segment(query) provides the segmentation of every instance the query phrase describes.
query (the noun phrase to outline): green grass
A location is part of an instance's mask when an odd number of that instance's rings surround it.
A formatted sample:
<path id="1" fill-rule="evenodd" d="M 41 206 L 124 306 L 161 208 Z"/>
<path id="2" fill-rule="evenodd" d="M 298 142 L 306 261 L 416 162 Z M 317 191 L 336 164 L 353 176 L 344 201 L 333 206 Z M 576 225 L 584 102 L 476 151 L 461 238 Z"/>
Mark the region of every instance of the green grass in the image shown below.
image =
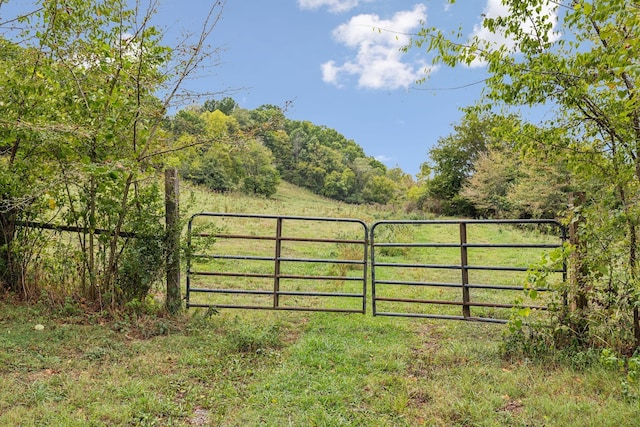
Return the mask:
<path id="1" fill-rule="evenodd" d="M 504 326 L 450 321 L 423 320 L 324 313 L 222 310 L 217 314 L 194 308 L 174 318 L 129 314 L 110 319 L 97 315 L 86 315 L 70 304 L 55 310 L 7 301 L 0 302 L 0 425 L 110 426 L 114 425 L 329 426 L 632 426 L 640 417 L 639 390 L 624 389 L 625 373 L 601 366 L 595 354 L 551 355 L 535 360 L 502 357 L 501 349 Z M 366 208 L 336 204 L 286 185 L 274 201 L 227 195 L 200 195 L 201 210 L 221 210 L 263 213 L 364 218 L 370 223 L 379 216 Z M 509 239 L 521 238 L 520 231 L 503 229 Z M 45 327 L 41 331 L 34 328 L 38 323 Z M 485 238 L 495 238 L 487 229 Z"/>

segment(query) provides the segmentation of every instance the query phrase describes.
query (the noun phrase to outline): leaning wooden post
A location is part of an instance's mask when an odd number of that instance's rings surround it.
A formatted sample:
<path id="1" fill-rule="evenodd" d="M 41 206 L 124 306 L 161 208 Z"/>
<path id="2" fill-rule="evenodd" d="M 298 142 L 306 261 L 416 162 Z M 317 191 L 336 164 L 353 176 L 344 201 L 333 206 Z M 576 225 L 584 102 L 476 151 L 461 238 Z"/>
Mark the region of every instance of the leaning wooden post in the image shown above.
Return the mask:
<path id="1" fill-rule="evenodd" d="M 570 307 L 572 311 L 587 309 L 588 300 L 585 287 L 584 258 L 586 250 L 584 242 L 579 238 L 579 228 L 581 221 L 580 207 L 585 203 L 585 193 L 581 192 L 570 193 L 569 203 L 569 207 L 571 214 L 571 220 L 569 226 L 569 243 L 573 246 L 573 251 L 570 260 L 570 287 L 572 294 L 570 297 Z"/>
<path id="2" fill-rule="evenodd" d="M 174 168 L 165 170 L 165 186 L 166 250 L 166 308 L 169 313 L 174 314 L 180 311 L 181 305 L 180 276 L 180 237 L 179 214 L 179 185 L 177 169 Z"/>

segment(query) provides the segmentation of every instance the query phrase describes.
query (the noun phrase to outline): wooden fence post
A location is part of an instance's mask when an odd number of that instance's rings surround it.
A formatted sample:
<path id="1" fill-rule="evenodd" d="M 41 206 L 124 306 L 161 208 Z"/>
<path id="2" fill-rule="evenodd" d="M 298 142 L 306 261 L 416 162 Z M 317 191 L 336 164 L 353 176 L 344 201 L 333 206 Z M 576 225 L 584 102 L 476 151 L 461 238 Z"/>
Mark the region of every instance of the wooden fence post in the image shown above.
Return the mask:
<path id="1" fill-rule="evenodd" d="M 586 251 L 585 243 L 579 237 L 578 229 L 582 220 L 580 213 L 576 213 L 585 201 L 585 192 L 576 192 L 569 195 L 569 209 L 571 213 L 571 220 L 569 226 L 569 242 L 573 248 L 573 252 L 570 259 L 570 289 L 574 294 L 570 296 L 570 307 L 572 311 L 581 310 L 586 309 L 588 304 L 586 289 L 584 267 L 583 263 Z"/>
<path id="2" fill-rule="evenodd" d="M 165 213 L 166 223 L 165 227 L 166 237 L 166 248 L 167 252 L 166 259 L 166 308 L 170 314 L 175 314 L 180 311 L 181 305 L 180 274 L 180 237 L 179 214 L 179 185 L 177 169 L 174 168 L 165 170 Z"/>

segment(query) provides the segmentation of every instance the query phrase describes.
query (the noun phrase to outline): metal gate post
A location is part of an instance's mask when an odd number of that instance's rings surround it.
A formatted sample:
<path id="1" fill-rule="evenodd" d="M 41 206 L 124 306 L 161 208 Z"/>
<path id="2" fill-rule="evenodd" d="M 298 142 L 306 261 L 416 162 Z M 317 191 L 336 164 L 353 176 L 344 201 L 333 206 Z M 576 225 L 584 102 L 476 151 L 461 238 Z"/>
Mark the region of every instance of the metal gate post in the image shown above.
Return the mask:
<path id="1" fill-rule="evenodd" d="M 193 215 L 189 220 L 188 224 L 187 239 L 187 245 L 186 268 L 186 288 L 185 303 L 187 310 L 190 306 L 191 281 L 192 249 L 192 229 Z"/>
<path id="2" fill-rule="evenodd" d="M 281 255 L 282 233 L 282 218 L 277 218 L 276 229 L 275 251 L 274 268 L 274 283 L 273 308 L 279 308 L 279 287 L 280 273 Z"/>
<path id="3" fill-rule="evenodd" d="M 372 310 L 372 314 L 374 317 L 377 315 L 376 298 L 376 276 L 375 247 L 375 239 L 374 234 L 377 223 L 374 223 L 370 231 L 370 239 L 369 243 L 370 249 L 371 276 L 371 288 Z M 367 264 L 365 261 L 365 270 Z M 366 297 L 364 303 L 366 306 Z M 365 252 L 366 250 L 366 245 L 365 246 Z M 366 290 L 366 284 L 365 287 Z"/>
<path id="4" fill-rule="evenodd" d="M 462 306 L 464 318 L 468 318 L 471 316 L 470 311 L 470 294 L 468 285 L 469 285 L 468 265 L 467 242 L 467 236 L 466 223 L 461 221 L 460 226 L 460 244 L 461 266 L 461 277 L 463 306 Z"/>

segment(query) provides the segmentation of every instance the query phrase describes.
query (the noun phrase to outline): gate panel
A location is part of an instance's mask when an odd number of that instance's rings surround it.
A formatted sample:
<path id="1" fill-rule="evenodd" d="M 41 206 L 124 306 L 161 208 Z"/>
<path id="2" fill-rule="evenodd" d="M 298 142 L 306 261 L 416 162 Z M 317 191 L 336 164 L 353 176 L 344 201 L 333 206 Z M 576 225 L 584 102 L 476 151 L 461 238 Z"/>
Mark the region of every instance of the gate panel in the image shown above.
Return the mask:
<path id="1" fill-rule="evenodd" d="M 190 218 L 188 229 L 188 245 L 186 306 L 191 307 L 204 307 L 341 312 L 350 313 L 365 313 L 368 246 L 368 228 L 362 220 L 353 219 L 216 213 L 199 213 Z M 216 239 L 208 249 L 197 249 L 210 238 Z M 216 227 L 213 231 L 197 230 L 203 226 Z M 330 236 L 321 239 L 316 236 Z"/>
<path id="2" fill-rule="evenodd" d="M 540 261 L 543 253 L 561 247 L 566 238 L 565 228 L 555 220 L 453 220 L 449 221 L 379 221 L 371 227 L 372 312 L 374 316 L 391 316 L 433 318 L 506 323 L 515 299 L 523 293 L 526 274 L 532 264 Z M 566 280 L 566 265 L 553 271 L 557 282 Z M 542 304 L 525 306 L 534 309 L 545 309 L 543 297 Z M 537 231 L 516 230 L 516 227 L 537 227 Z M 550 289 L 538 288 L 538 293 L 544 293 Z M 498 258 L 501 265 L 491 265 Z"/>

